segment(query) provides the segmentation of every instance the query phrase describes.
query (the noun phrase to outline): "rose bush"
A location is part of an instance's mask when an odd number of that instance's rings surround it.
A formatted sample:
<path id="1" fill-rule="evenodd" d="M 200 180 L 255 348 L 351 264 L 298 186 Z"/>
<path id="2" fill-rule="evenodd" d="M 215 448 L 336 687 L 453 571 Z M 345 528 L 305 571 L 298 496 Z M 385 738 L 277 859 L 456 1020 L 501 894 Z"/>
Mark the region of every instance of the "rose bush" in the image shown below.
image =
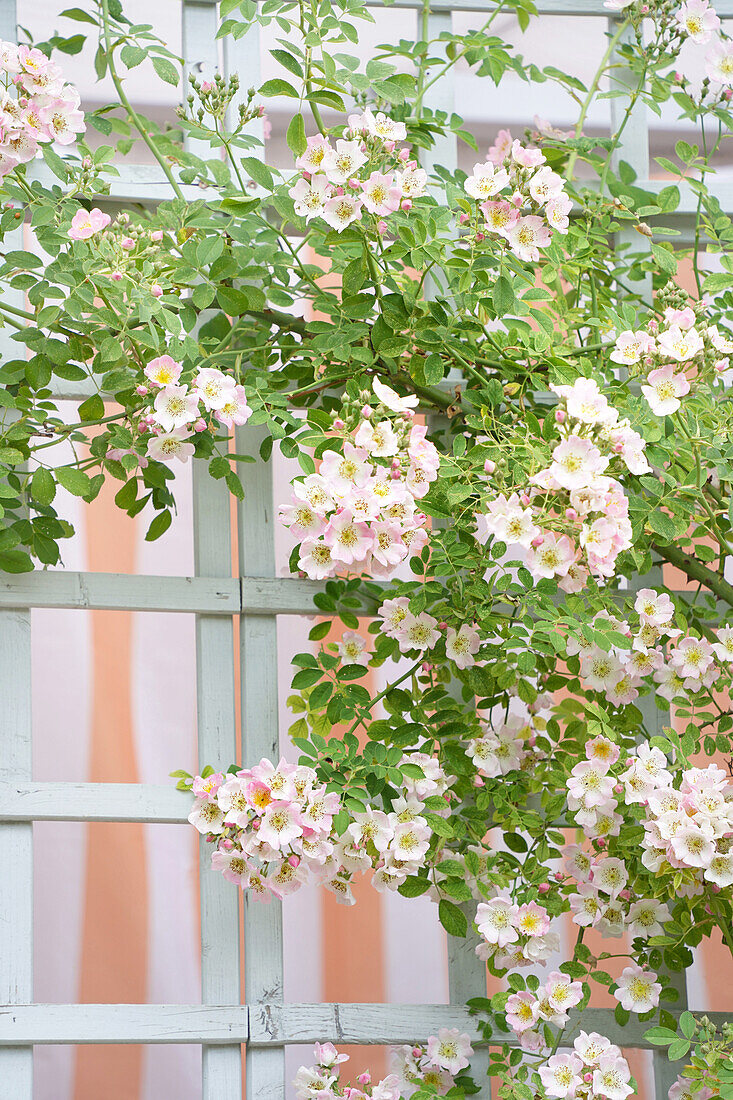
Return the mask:
<path id="1" fill-rule="evenodd" d="M 732 226 L 708 182 L 732 113 L 733 47 L 708 0 L 608 0 L 619 18 L 592 83 L 523 60 L 491 27 L 500 10 L 513 10 L 523 28 L 535 14 L 531 0 L 499 4 L 477 30 L 429 41 L 425 17 L 418 41 L 383 45 L 365 67 L 347 51 L 370 13 L 362 2 L 223 0 L 221 35 L 242 36 L 254 23 L 277 24 L 279 76 L 245 93 L 238 77 L 189 78 L 176 127 L 163 130 L 137 112 L 125 91 L 128 75 L 148 59 L 161 79 L 178 86 L 181 63 L 147 26 L 131 24 L 118 0 L 66 12 L 79 31 L 44 43 L 1 46 L 2 320 L 18 350 L 0 363 L 0 567 L 12 573 L 59 562 L 71 527 L 56 499 L 58 486 L 90 502 L 111 478 L 120 509 L 150 517 L 148 539 L 166 531 L 175 506 L 175 462 L 202 461 L 240 497 L 239 463 L 268 461 L 275 446 L 300 467 L 279 513 L 292 538 L 291 571 L 321 581 L 311 649 L 294 657 L 292 759 L 214 765 L 178 784 L 196 795 L 191 822 L 211 840 L 214 867 L 257 898 L 283 897 L 314 877 L 350 903 L 353 875 L 367 871 L 375 888 L 431 897 L 449 935 L 477 934 L 479 955 L 507 989 L 474 1003 L 505 1097 L 626 1098 L 636 1087 L 619 1049 L 594 1032 L 563 1048 L 563 1027 L 588 1004 L 594 982 L 612 990 L 622 1026 L 633 1012 L 658 1023 L 650 1034 L 681 1059 L 698 1033 L 710 1049 L 709 1025 L 670 1015 L 676 978 L 703 937 L 720 933 L 733 951 L 733 783 L 730 777 L 733 587 L 725 571 L 733 546 L 733 421 L 729 391 L 733 291 Z M 534 84 L 557 83 L 578 102 L 578 125 L 567 133 L 540 119 L 519 136 L 502 130 L 484 151 L 456 116 L 430 108 L 432 87 L 461 59 L 494 89 L 508 73 Z M 401 1076 L 341 1087 L 330 1047 L 298 1075 L 298 1096 L 382 1096 L 467 1092 L 465 1036 L 442 1035 L 404 1054 Z M 623 160 L 622 136 L 638 102 L 675 108 L 700 134 L 657 162 L 666 180 L 651 190 Z M 120 157 L 142 140 L 157 162 L 172 195 L 149 212 L 102 210 Z M 59 67 L 52 53 L 77 54 L 87 33 L 97 40 L 96 73 L 112 77 L 116 101 L 82 118 L 68 63 Z M 293 108 L 286 136 L 293 164 L 280 170 L 264 162 L 260 139 L 264 101 L 280 97 Z M 720 1096 L 730 1094 L 729 1048 L 717 1048 L 707 1070 L 695 1054 L 675 1094 L 704 1096 L 714 1072 Z M 584 135 L 587 113 L 598 95 L 624 97 L 620 125 L 607 139 Z M 471 174 L 433 165 L 433 146 L 447 134 L 471 147 Z M 696 206 L 689 244 L 667 223 L 685 188 Z M 235 452 L 237 426 L 265 429 L 258 455 Z M 86 394 L 72 418 L 54 396 L 59 380 Z M 566 912 L 577 928 L 575 947 L 562 958 L 557 927 Z M 85 126 L 111 139 L 92 151 L 84 144 Z M 379 670 L 381 690 L 365 687 L 368 670 Z M 603 90 L 620 61 L 627 77 Z M 613 941 L 583 941 L 589 927 Z"/>

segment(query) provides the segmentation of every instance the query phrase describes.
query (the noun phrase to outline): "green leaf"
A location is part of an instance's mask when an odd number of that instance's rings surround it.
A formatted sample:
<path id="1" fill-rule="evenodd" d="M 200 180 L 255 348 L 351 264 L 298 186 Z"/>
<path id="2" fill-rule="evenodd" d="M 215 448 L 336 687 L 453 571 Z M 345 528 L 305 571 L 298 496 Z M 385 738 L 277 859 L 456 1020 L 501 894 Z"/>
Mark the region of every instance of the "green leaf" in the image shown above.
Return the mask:
<path id="1" fill-rule="evenodd" d="M 366 675 L 368 670 L 365 666 L 358 664 L 350 664 L 341 668 L 337 674 L 340 681 L 347 681 L 359 679 Z"/>
<path id="2" fill-rule="evenodd" d="M 495 310 L 498 317 L 502 317 L 514 309 L 516 300 L 513 287 L 511 282 L 507 277 L 502 275 L 497 279 L 492 292 L 492 302 Z"/>
<path id="3" fill-rule="evenodd" d="M 644 1036 L 645 1040 L 656 1045 L 664 1046 L 676 1041 L 678 1037 L 675 1031 L 665 1027 L 653 1027 L 645 1032 Z"/>
<path id="4" fill-rule="evenodd" d="M 180 74 L 178 69 L 170 60 L 160 57 L 154 57 L 152 60 L 153 67 L 157 75 L 165 82 L 175 87 L 179 86 L 180 80 Z"/>
<path id="5" fill-rule="evenodd" d="M 62 466 L 55 469 L 56 479 L 61 486 L 69 492 L 76 496 L 83 497 L 90 491 L 91 485 L 90 480 L 86 473 L 73 466 Z"/>
<path id="6" fill-rule="evenodd" d="M 165 533 L 171 525 L 172 519 L 172 513 L 167 508 L 155 515 L 146 533 L 145 538 L 146 541 L 155 541 Z"/>
<path id="7" fill-rule="evenodd" d="M 51 171 L 58 179 L 65 183 L 68 181 L 68 170 L 64 161 L 52 148 L 49 144 L 43 144 L 41 147 L 43 158 Z"/>
<path id="8" fill-rule="evenodd" d="M 465 880 L 457 878 L 449 878 L 440 883 L 440 888 L 443 892 L 448 893 L 451 897 L 460 902 L 467 902 L 471 900 L 472 896 L 471 890 L 468 884 Z"/>
<path id="9" fill-rule="evenodd" d="M 426 384 L 431 385 L 436 385 L 443 379 L 445 371 L 445 366 L 441 357 L 436 353 L 430 353 L 424 361 L 423 372 Z"/>
<path id="10" fill-rule="evenodd" d="M 260 160 L 255 157 L 246 157 L 241 159 L 241 165 L 253 181 L 271 192 L 274 187 L 274 180 L 271 170 Z"/>
<path id="11" fill-rule="evenodd" d="M 136 67 L 144 61 L 147 56 L 146 51 L 140 47 L 134 45 L 130 43 L 126 43 L 120 50 L 120 55 L 121 59 L 127 68 L 131 69 Z"/>
<path id="12" fill-rule="evenodd" d="M 321 669 L 304 669 L 296 673 L 292 681 L 292 687 L 297 690 L 305 689 L 311 687 L 320 681 L 323 675 Z"/>
<path id="13" fill-rule="evenodd" d="M 651 248 L 652 254 L 655 261 L 662 271 L 673 276 L 677 271 L 677 262 L 671 252 L 667 249 L 652 242 Z"/>
<path id="14" fill-rule="evenodd" d="M 441 899 L 439 903 L 439 919 L 441 924 L 450 935 L 461 937 L 467 936 L 468 924 L 467 917 L 457 905 L 445 899 Z"/>
<path id="15" fill-rule="evenodd" d="M 98 25 L 98 20 L 93 17 L 88 13 L 77 7 L 66 9 L 60 13 L 60 16 L 79 22 L 84 22 L 93 25 Z"/>
<path id="16" fill-rule="evenodd" d="M 425 818 L 432 831 L 439 836 L 450 837 L 453 835 L 453 827 L 448 820 L 442 818 L 435 814 L 430 813 L 426 813 Z"/>
<path id="17" fill-rule="evenodd" d="M 282 49 L 271 49 L 270 54 L 285 68 L 296 77 L 303 78 L 303 70 L 299 61 L 290 53 Z"/>
<path id="18" fill-rule="evenodd" d="M 689 1051 L 691 1046 L 689 1039 L 677 1039 L 668 1047 L 668 1059 L 671 1061 L 676 1061 L 685 1057 Z"/>
<path id="19" fill-rule="evenodd" d="M 259 95 L 263 98 L 275 97 L 283 95 L 293 98 L 299 98 L 299 94 L 293 86 L 284 79 L 277 78 L 266 81 L 259 90 Z"/>
<path id="20" fill-rule="evenodd" d="M 684 1011 L 681 1015 L 679 1021 L 679 1026 L 683 1036 L 687 1039 L 691 1039 L 694 1034 L 696 1027 L 696 1022 L 692 1013 L 688 1011 Z"/>
<path id="21" fill-rule="evenodd" d="M 671 541 L 675 538 L 676 532 L 676 527 L 673 520 L 667 514 L 660 511 L 653 511 L 648 517 L 647 522 L 652 531 L 661 536 L 667 541 Z"/>
<path id="22" fill-rule="evenodd" d="M 4 552 L 0 552 L 0 570 L 11 573 L 20 573 L 32 571 L 34 567 L 31 558 L 27 553 L 17 550 L 9 550 Z"/>
<path id="23" fill-rule="evenodd" d="M 0 447 L 0 462 L 10 466 L 17 465 L 25 460 L 22 452 L 15 448 L 9 447 Z"/>
<path id="24" fill-rule="evenodd" d="M 363 255 L 360 255 L 346 265 L 342 277 L 343 298 L 348 298 L 357 294 L 365 282 L 366 276 L 366 269 Z"/>
<path id="25" fill-rule="evenodd" d="M 80 405 L 78 409 L 80 420 L 85 421 L 97 420 L 104 416 L 104 402 L 99 394 L 94 394 Z"/>
<path id="26" fill-rule="evenodd" d="M 305 151 L 307 144 L 303 115 L 300 113 L 294 115 L 289 124 L 286 135 L 286 139 L 288 146 L 293 154 L 297 157 Z"/>
<path id="27" fill-rule="evenodd" d="M 34 473 L 31 480 L 31 496 L 38 503 L 45 506 L 50 505 L 56 495 L 56 483 L 50 471 L 44 468 L 39 467 Z"/>
<path id="28" fill-rule="evenodd" d="M 414 876 L 410 876 L 398 887 L 398 891 L 403 897 L 411 898 L 420 896 L 426 892 L 430 886 L 430 880 Z"/>
<path id="29" fill-rule="evenodd" d="M 715 294 L 730 289 L 733 285 L 733 276 L 726 273 L 714 273 L 706 278 L 703 284 L 703 291 L 706 293 Z"/>

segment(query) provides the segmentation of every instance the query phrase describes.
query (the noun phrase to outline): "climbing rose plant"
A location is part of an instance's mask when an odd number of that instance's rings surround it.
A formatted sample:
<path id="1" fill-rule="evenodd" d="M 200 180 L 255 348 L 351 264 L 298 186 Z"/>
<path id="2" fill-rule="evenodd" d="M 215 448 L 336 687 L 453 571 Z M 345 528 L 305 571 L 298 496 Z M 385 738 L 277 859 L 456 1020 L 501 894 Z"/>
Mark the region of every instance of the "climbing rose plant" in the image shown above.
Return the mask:
<path id="1" fill-rule="evenodd" d="M 240 75 L 188 76 L 175 125 L 163 129 L 132 106 L 127 88 L 144 62 L 168 85 L 181 85 L 181 61 L 146 25 L 132 24 L 118 0 L 99 0 L 63 14 L 75 33 L 36 43 L 0 44 L 0 154 L 4 356 L 0 365 L 0 568 L 9 574 L 63 562 L 63 541 L 73 533 L 63 490 L 90 503 L 109 481 L 120 509 L 146 518 L 150 540 L 171 526 L 180 463 L 201 462 L 240 499 L 244 463 L 268 461 L 275 447 L 291 462 L 292 483 L 277 509 L 290 541 L 290 571 L 318 583 L 310 648 L 293 659 L 291 749 L 280 760 L 211 761 L 199 776 L 173 773 L 194 798 L 190 821 L 211 844 L 213 870 L 264 903 L 316 881 L 351 905 L 355 877 L 367 873 L 374 888 L 430 898 L 449 936 L 467 937 L 504 991 L 472 1001 L 475 1035 L 444 1028 L 425 1045 L 403 1048 L 387 1078 L 340 1083 L 341 1054 L 325 1043 L 296 1077 L 295 1096 L 392 1099 L 474 1093 L 469 1064 L 476 1036 L 491 1042 L 489 1069 L 504 1099 L 626 1100 L 637 1088 L 619 1046 L 582 1023 L 595 984 L 611 991 L 619 1033 L 635 1014 L 681 1071 L 669 1099 L 733 1097 L 731 1034 L 673 1008 L 677 981 L 704 937 L 721 937 L 733 953 L 733 783 L 731 777 L 733 590 L 726 571 L 733 547 L 733 418 L 729 393 L 733 344 L 733 228 L 710 186 L 714 161 L 732 122 L 733 46 L 709 0 L 611 0 L 607 49 L 591 83 L 525 58 L 496 34 L 496 15 L 512 11 L 523 31 L 536 15 L 532 0 L 503 0 L 474 30 L 431 37 L 426 0 L 416 41 L 382 44 L 366 65 L 348 52 L 371 13 L 363 1 L 223 0 L 220 35 L 239 38 L 257 23 L 274 30 L 277 76 L 245 92 Z M 542 119 L 481 149 L 460 118 L 433 107 L 433 90 L 459 60 L 483 80 L 487 94 L 506 94 L 505 78 L 560 86 L 578 105 L 577 125 L 567 132 Z M 624 131 L 639 105 L 678 112 L 690 134 L 654 170 L 665 179 L 651 189 L 623 159 Z M 114 211 L 109 190 L 141 141 L 166 181 L 166 197 L 150 210 Z M 83 116 L 69 61 L 91 38 L 97 74 L 115 87 L 114 102 Z M 289 164 L 268 164 L 264 107 L 273 100 L 289 107 Z M 619 128 L 603 139 L 583 133 L 593 101 L 609 94 L 621 101 Z M 685 198 L 694 225 L 683 239 L 668 220 Z M 460 144 L 468 171 L 440 163 L 449 138 Z M 576 926 L 574 945 L 561 948 L 561 922 Z M 58 402 L 64 386 L 83 395 L 79 405 Z"/>

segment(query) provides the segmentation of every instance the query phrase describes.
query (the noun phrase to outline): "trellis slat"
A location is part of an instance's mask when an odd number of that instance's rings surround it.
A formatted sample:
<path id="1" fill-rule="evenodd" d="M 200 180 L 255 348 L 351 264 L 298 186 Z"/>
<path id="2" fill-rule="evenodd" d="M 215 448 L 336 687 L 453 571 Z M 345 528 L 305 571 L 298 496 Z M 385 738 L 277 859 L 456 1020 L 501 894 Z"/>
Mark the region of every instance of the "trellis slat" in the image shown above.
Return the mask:
<path id="1" fill-rule="evenodd" d="M 280 756 L 277 669 L 277 625 L 275 617 L 252 616 L 247 603 L 243 601 L 240 631 L 242 708 L 242 761 L 248 767 L 265 757 L 276 763 Z M 246 893 L 244 899 L 245 997 L 254 1011 L 263 1005 L 274 1010 L 281 1006 L 283 999 L 283 946 L 282 903 L 275 899 L 265 906 Z M 271 577 L 275 574 L 273 480 L 272 463 L 239 464 L 245 496 L 239 507 L 239 542 L 240 572 L 242 576 Z M 247 1049 L 247 1087 L 258 1100 L 283 1100 L 285 1093 L 285 1055 L 279 1050 L 256 1051 Z M 265 430 L 243 428 L 238 430 L 237 453 L 257 454 Z"/>
<path id="2" fill-rule="evenodd" d="M 0 1005 L 0 1051 L 29 1045 L 135 1043 L 167 1044 L 202 1043 L 209 1045 L 247 1043 L 249 1051 L 261 1058 L 274 1053 L 282 1058 L 282 1047 L 288 1044 L 321 1041 L 359 1045 L 383 1045 L 424 1042 L 441 1027 L 456 1027 L 469 1034 L 474 1045 L 483 1042 L 475 1021 L 466 1008 L 441 1004 L 430 1005 L 355 1003 L 333 1004 L 292 1003 L 287 1005 L 251 1006 L 242 1005 L 56 1004 Z M 634 1018 L 623 1029 L 616 1023 L 611 1009 L 585 1009 L 580 1019 L 572 1019 L 565 1033 L 570 1043 L 581 1028 L 602 1033 L 625 1048 L 652 1049 L 652 1045 L 643 1038 L 649 1024 Z M 494 1044 L 519 1045 L 515 1035 L 496 1034 Z M 725 1013 L 711 1012 L 706 1015 L 719 1027 L 730 1017 Z M 672 1017 L 679 1018 L 679 1011 L 672 1011 Z"/>
<path id="3" fill-rule="evenodd" d="M 236 738 L 233 618 L 200 613 L 196 617 L 197 706 L 199 768 L 208 765 L 224 769 L 236 759 Z M 223 876 L 211 869 L 212 846 L 200 837 L 201 963 L 202 1000 L 208 1005 L 231 1005 L 229 1017 L 241 1018 L 240 925 L 240 895 Z M 204 463 L 194 463 L 194 544 L 196 573 L 200 576 L 220 577 L 232 574 L 231 497 L 225 481 L 212 479 Z M 217 9 L 194 0 L 186 0 L 183 7 L 184 98 L 188 92 L 187 74 L 211 80 L 219 65 Z M 220 1047 L 204 1044 L 202 1062 L 202 1100 L 242 1099 L 242 1036 L 232 1035 L 229 1044 Z M 205 159 L 217 155 L 204 141 L 187 140 L 187 148 Z M 238 594 L 241 606 L 241 587 Z"/>

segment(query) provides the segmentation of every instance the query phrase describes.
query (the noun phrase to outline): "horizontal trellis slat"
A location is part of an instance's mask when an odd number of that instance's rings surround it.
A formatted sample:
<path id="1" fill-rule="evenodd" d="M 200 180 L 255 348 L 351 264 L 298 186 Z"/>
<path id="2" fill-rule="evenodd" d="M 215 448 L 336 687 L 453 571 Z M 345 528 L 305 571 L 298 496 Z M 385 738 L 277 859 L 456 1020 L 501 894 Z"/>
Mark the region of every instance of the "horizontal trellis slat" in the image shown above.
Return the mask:
<path id="1" fill-rule="evenodd" d="M 117 610 L 211 614 L 232 616 L 244 612 L 253 615 L 317 615 L 313 597 L 326 587 L 321 583 L 289 578 L 182 577 L 71 572 L 52 570 L 12 576 L 4 575 L 0 580 L 0 607 L 23 607 L 100 610 Z"/>
<path id="2" fill-rule="evenodd" d="M 466 1008 L 454 1005 L 292 1003 L 287 1005 L 255 1006 L 242 1005 L 66 1004 L 37 1004 L 0 1006 L 0 1046 L 127 1043 L 160 1044 L 221 1044 L 246 1043 L 252 1047 L 280 1047 L 291 1044 L 325 1041 L 358 1045 L 385 1045 L 424 1042 L 441 1027 L 456 1027 L 469 1034 L 473 1043 L 481 1042 L 475 1019 Z M 570 1045 L 581 1027 L 588 1031 L 598 1031 L 626 1049 L 654 1049 L 644 1037 L 648 1024 L 634 1019 L 623 1029 L 615 1022 L 613 1010 L 588 1008 L 567 1026 L 563 1042 Z M 496 1034 L 488 1045 L 518 1045 L 515 1035 Z M 729 1018 L 726 1014 L 711 1012 L 706 1015 L 719 1027 Z M 671 1012 L 676 1019 L 681 1013 Z"/>
<path id="3" fill-rule="evenodd" d="M 192 796 L 169 785 L 120 783 L 30 782 L 0 782 L 0 821 L 9 822 L 48 821 L 106 821 L 164 823 L 186 823 L 192 804 Z"/>

